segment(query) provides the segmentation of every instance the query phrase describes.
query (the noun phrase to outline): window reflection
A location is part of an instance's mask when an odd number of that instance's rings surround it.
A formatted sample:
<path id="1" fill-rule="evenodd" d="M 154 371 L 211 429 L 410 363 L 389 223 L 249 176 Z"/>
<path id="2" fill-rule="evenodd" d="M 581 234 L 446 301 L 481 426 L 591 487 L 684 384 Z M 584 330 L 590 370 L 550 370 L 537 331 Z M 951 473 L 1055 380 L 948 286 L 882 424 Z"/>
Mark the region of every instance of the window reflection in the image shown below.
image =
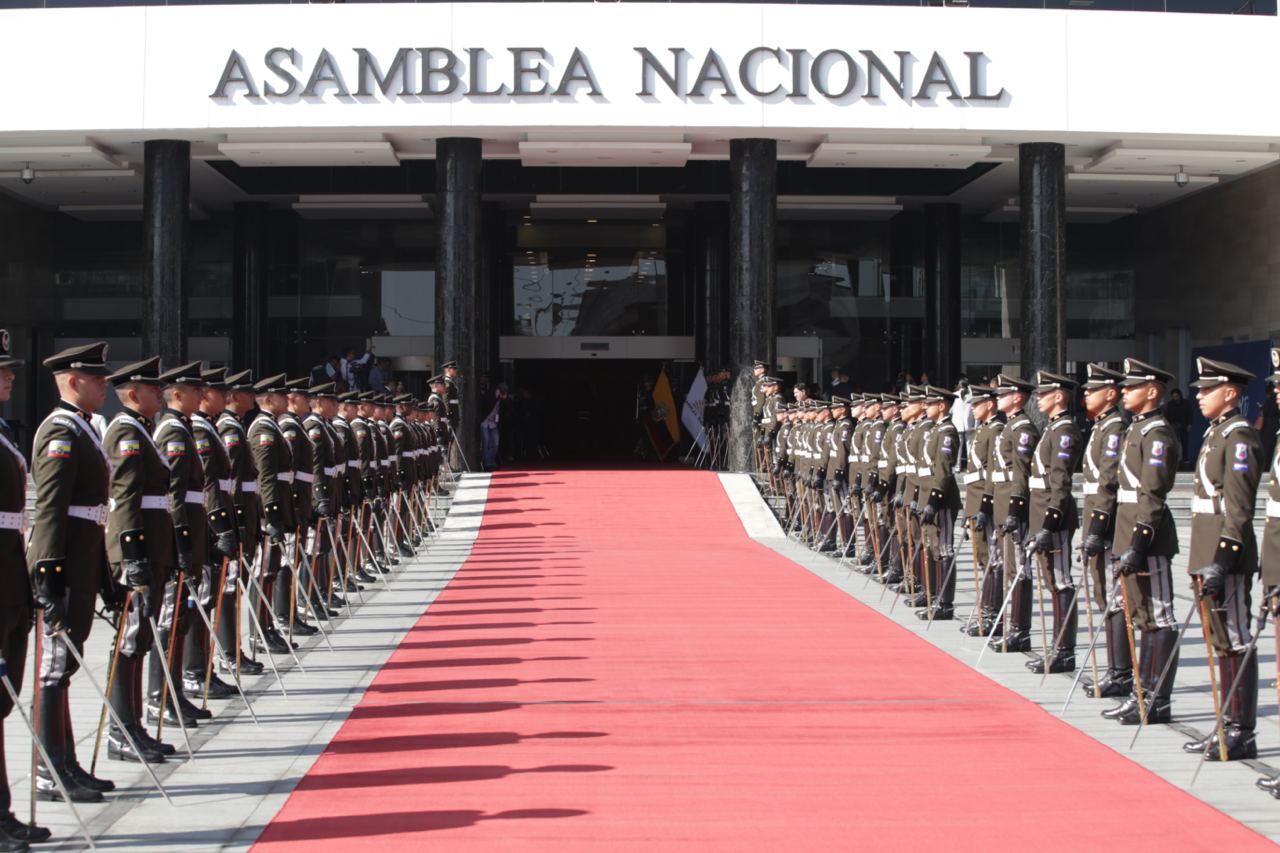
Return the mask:
<path id="1" fill-rule="evenodd" d="M 668 269 L 665 252 L 657 250 L 572 249 L 543 251 L 531 249 L 513 255 L 513 334 L 528 336 L 607 336 L 667 334 Z"/>

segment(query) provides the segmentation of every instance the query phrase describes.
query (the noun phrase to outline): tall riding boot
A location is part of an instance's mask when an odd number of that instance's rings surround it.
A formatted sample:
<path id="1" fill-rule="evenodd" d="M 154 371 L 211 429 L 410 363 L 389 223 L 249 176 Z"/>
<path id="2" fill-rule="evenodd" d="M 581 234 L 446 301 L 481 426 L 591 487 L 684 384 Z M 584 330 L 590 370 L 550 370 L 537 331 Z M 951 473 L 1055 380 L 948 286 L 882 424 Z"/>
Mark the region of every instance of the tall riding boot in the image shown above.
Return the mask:
<path id="1" fill-rule="evenodd" d="M 78 761 L 76 753 L 76 743 L 73 731 L 69 706 L 69 696 L 68 691 L 62 690 L 65 755 L 63 766 L 67 774 L 73 777 L 82 786 L 91 790 L 107 792 L 115 789 L 114 782 L 96 777 L 83 768 Z"/>
<path id="2" fill-rule="evenodd" d="M 1054 589 L 1053 604 L 1053 639 L 1055 644 L 1048 665 L 1048 672 L 1053 673 L 1073 672 L 1076 668 L 1075 653 L 1078 611 L 1076 605 L 1074 588 Z M 1038 662 L 1029 668 L 1039 675 L 1045 671 L 1043 662 Z"/>
<path id="3" fill-rule="evenodd" d="M 1255 735 L 1258 682 L 1257 656 L 1250 655 L 1247 664 L 1242 654 L 1219 655 L 1219 692 L 1223 718 L 1222 726 L 1228 761 L 1257 757 L 1257 747 Z M 1184 744 L 1183 749 L 1188 752 L 1202 752 L 1206 761 L 1221 761 L 1216 725 L 1207 738 Z M 1230 691 L 1238 675 L 1239 683 L 1234 693 Z"/>
<path id="4" fill-rule="evenodd" d="M 1171 697 L 1178 664 L 1177 633 L 1176 629 L 1166 627 L 1144 632 L 1142 659 L 1140 665 L 1143 674 L 1146 704 L 1146 723 L 1168 723 L 1171 719 Z M 1136 725 L 1141 722 L 1141 714 L 1135 706 L 1127 713 L 1119 717 L 1121 724 Z M 1157 689 L 1157 683 L 1167 667 L 1167 672 Z M 1151 634 L 1149 647 L 1146 634 Z"/>
<path id="5" fill-rule="evenodd" d="M 970 636 L 988 636 L 994 626 L 999 634 L 1001 627 L 994 624 L 996 616 L 1003 602 L 1004 597 L 1002 572 L 997 569 L 984 570 L 980 592 L 979 617 L 974 625 L 968 626 L 965 632 Z"/>
<path id="6" fill-rule="evenodd" d="M 953 609 L 957 578 L 955 568 L 955 555 L 942 557 L 938 562 L 939 583 L 937 587 L 938 591 L 939 608 L 949 610 Z"/>
<path id="7" fill-rule="evenodd" d="M 274 616 L 279 626 L 287 626 L 290 621 L 291 598 L 293 583 L 292 567 L 286 565 L 282 565 L 276 577 L 271 595 L 271 608 Z"/>
<path id="8" fill-rule="evenodd" d="M 1032 584 L 1029 578 L 1015 578 L 1009 607 L 1010 615 L 1009 636 L 999 644 L 1000 648 L 1009 652 L 1025 652 L 1031 650 L 1030 630 L 1032 594 Z"/>
<path id="9" fill-rule="evenodd" d="M 28 844 L 46 841 L 51 837 L 51 831 L 47 828 L 21 822 L 12 811 L 12 795 L 9 786 L 5 755 L 3 726 L 0 724 L 0 853 L 21 853 L 29 849 Z"/>
<path id="10" fill-rule="evenodd" d="M 1128 634 L 1123 612 L 1110 612 L 1105 615 L 1103 628 L 1107 650 L 1108 668 L 1098 683 L 1098 696 L 1105 698 L 1116 698 L 1130 695 L 1133 689 L 1133 663 L 1131 659 Z M 1094 686 L 1092 678 L 1084 678 L 1084 688 L 1088 696 L 1094 696 Z"/>
<path id="11" fill-rule="evenodd" d="M 1150 692 L 1154 680 L 1147 677 L 1152 657 L 1152 632 L 1142 631 L 1138 637 L 1137 649 L 1139 658 L 1133 668 L 1132 689 L 1122 704 L 1101 712 L 1102 716 L 1109 719 L 1117 719 L 1138 711 L 1137 688 L 1140 681 L 1145 702 L 1149 703 L 1152 699 Z"/>
<path id="12" fill-rule="evenodd" d="M 39 737 L 43 743 L 55 770 L 59 773 L 72 802 L 98 802 L 103 799 L 102 792 L 85 787 L 69 776 L 66 771 L 66 734 L 67 728 L 64 718 L 66 704 L 63 698 L 66 688 L 60 685 L 51 687 L 41 685 L 37 708 Z M 54 780 L 51 771 L 40 757 L 38 761 L 35 782 L 37 800 L 62 801 L 63 797 Z"/>
<path id="13" fill-rule="evenodd" d="M 161 713 L 160 703 L 162 695 L 166 697 L 163 711 L 166 725 L 178 726 L 177 715 L 178 699 L 168 687 L 165 674 L 168 661 L 153 649 L 147 657 L 147 668 L 146 719 L 148 723 L 158 720 Z M 162 628 L 158 636 L 160 649 L 168 653 L 170 638 L 173 628 Z M 195 718 L 183 713 L 183 721 L 189 728 L 196 724 Z M 179 680 L 175 686 L 181 685 Z M 175 661 L 177 650 L 175 646 Z"/>

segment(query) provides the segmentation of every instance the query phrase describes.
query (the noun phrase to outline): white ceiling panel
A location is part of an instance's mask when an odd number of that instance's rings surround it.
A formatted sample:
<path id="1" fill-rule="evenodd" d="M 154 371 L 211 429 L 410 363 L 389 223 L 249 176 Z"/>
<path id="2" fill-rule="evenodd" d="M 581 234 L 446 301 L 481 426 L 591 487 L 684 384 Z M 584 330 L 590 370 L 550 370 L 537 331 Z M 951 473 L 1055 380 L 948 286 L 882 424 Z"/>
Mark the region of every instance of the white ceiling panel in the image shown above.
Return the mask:
<path id="1" fill-rule="evenodd" d="M 906 144 L 826 141 L 819 145 L 809 158 L 808 165 L 812 167 L 889 168 L 945 168 L 964 169 L 991 156 L 991 147 L 987 145 L 937 144 Z"/>
<path id="2" fill-rule="evenodd" d="M 1205 175 L 1238 175 L 1280 161 L 1280 154 L 1272 151 L 1258 150 L 1169 149 L 1137 148 L 1117 144 L 1103 152 L 1082 169 L 1087 173 L 1122 174 L 1172 175 L 1179 171 Z"/>
<path id="3" fill-rule="evenodd" d="M 97 145 L 83 145 L 17 146 L 0 146 L 0 171 L 19 170 L 28 165 L 37 170 L 77 170 L 117 168 L 125 164 Z"/>
<path id="4" fill-rule="evenodd" d="M 523 166 L 585 167 L 589 166 L 624 167 L 681 167 L 688 161 L 692 148 L 691 142 L 616 141 L 555 141 L 540 140 L 520 142 L 518 147 Z"/>
<path id="5" fill-rule="evenodd" d="M 266 166 L 290 167 L 303 166 L 397 166 L 400 162 L 391 143 L 384 141 L 259 141 L 255 142 L 226 142 L 218 144 L 218 150 L 227 158 L 245 167 Z"/>

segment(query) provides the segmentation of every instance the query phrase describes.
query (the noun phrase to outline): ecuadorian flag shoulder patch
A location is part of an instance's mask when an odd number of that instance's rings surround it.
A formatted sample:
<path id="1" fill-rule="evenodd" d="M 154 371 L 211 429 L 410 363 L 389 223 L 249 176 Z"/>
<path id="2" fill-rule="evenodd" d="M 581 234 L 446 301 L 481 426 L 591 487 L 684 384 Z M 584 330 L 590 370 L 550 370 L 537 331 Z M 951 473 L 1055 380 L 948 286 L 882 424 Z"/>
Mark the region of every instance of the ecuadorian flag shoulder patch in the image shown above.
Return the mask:
<path id="1" fill-rule="evenodd" d="M 117 450 L 120 455 L 125 456 L 132 456 L 141 454 L 141 441 L 137 439 L 124 439 L 119 442 Z"/>
<path id="2" fill-rule="evenodd" d="M 68 458 L 71 456 L 72 444 L 69 440 L 53 439 L 48 444 L 47 456 L 57 458 Z"/>
<path id="3" fill-rule="evenodd" d="M 258 444 L 262 446 L 269 446 L 274 444 L 274 435 L 268 432 L 264 432 L 258 436 Z"/>

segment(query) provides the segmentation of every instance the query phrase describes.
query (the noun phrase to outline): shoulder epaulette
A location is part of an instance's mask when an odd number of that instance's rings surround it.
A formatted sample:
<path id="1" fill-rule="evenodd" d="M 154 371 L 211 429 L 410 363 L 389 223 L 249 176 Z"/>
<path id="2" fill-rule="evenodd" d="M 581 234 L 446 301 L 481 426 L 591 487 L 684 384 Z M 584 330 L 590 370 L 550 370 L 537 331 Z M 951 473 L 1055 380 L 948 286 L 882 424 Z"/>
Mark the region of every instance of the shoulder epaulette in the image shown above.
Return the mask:
<path id="1" fill-rule="evenodd" d="M 1143 425 L 1140 429 L 1140 433 L 1144 436 L 1156 428 L 1163 426 L 1167 426 L 1167 424 L 1163 418 L 1155 418 L 1150 423 Z"/>

